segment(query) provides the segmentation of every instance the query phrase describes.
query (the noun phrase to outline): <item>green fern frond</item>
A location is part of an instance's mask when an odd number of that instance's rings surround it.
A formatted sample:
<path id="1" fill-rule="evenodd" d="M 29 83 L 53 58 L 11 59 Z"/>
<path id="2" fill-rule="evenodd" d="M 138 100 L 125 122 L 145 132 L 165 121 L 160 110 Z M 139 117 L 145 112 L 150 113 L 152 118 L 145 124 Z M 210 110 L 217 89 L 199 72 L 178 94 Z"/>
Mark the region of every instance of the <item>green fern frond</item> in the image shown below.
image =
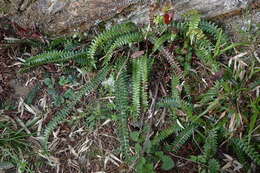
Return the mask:
<path id="1" fill-rule="evenodd" d="M 245 152 L 241 151 L 241 150 L 239 146 L 234 144 L 233 142 L 232 144 L 231 144 L 235 154 L 236 154 L 238 161 L 242 164 L 243 164 L 244 167 L 248 166 L 247 159 L 248 161 L 248 158 Z"/>
<path id="2" fill-rule="evenodd" d="M 47 150 L 47 143 L 50 135 L 57 126 L 63 122 L 68 116 L 75 106 L 81 99 L 83 96 L 89 93 L 95 89 L 96 88 L 97 88 L 100 83 L 105 80 L 107 74 L 110 68 L 108 67 L 104 67 L 100 73 L 89 83 L 88 83 L 82 88 L 80 90 L 73 99 L 73 100 L 68 102 L 64 108 L 58 112 L 54 118 L 49 122 L 44 130 L 43 134 L 45 146 Z"/>
<path id="3" fill-rule="evenodd" d="M 159 142 L 161 142 L 170 136 L 174 133 L 176 133 L 180 131 L 182 129 L 178 126 L 173 124 L 171 126 L 161 131 L 156 135 L 152 141 L 153 146 L 154 145 L 157 145 L 161 143 Z"/>
<path id="4" fill-rule="evenodd" d="M 119 48 L 124 46 L 125 45 L 129 45 L 134 43 L 143 41 L 143 35 L 139 32 L 132 32 L 134 33 L 129 33 L 121 36 L 117 38 L 110 48 L 109 49 L 106 54 L 104 58 L 104 60 L 103 64 L 108 64 L 110 60 L 113 55 L 114 51 Z"/>
<path id="5" fill-rule="evenodd" d="M 133 74 L 132 81 L 132 90 L 133 94 L 132 95 L 134 114 L 135 121 L 140 113 L 141 101 L 140 103 L 141 93 L 141 73 L 140 58 L 136 58 L 138 59 L 133 59 L 132 64 L 132 76 Z"/>
<path id="6" fill-rule="evenodd" d="M 103 48 L 109 41 L 114 40 L 118 37 L 122 35 L 129 34 L 127 33 L 135 32 L 139 29 L 137 27 L 134 23 L 128 22 L 130 23 L 126 23 L 113 26 L 113 27 L 97 36 L 92 42 L 89 49 L 89 53 L 88 54 L 90 59 L 94 59 L 94 57 L 98 48 Z"/>
<path id="7" fill-rule="evenodd" d="M 173 23 L 172 21 L 171 27 L 177 29 L 179 34 L 181 35 L 185 35 L 187 32 L 189 27 L 187 22 L 175 21 Z"/>
<path id="8" fill-rule="evenodd" d="M 214 129 L 210 130 L 207 137 L 205 141 L 204 148 L 204 155 L 205 155 L 207 159 L 211 158 L 216 154 L 217 148 L 217 129 Z"/>
<path id="9" fill-rule="evenodd" d="M 211 87 L 206 93 L 201 96 L 201 98 L 200 103 L 203 104 L 207 104 L 212 101 L 216 99 L 219 94 L 220 90 L 221 92 L 222 85 L 221 87 L 221 83 L 220 81 L 216 81 L 214 85 L 214 86 Z"/>
<path id="10" fill-rule="evenodd" d="M 148 106 L 148 96 L 147 92 L 148 88 L 148 63 L 147 56 L 143 56 L 132 60 L 132 70 L 133 76 L 132 80 L 133 92 L 133 98 L 132 96 L 133 101 L 134 115 L 134 119 L 138 119 L 137 118 L 140 112 L 140 107 L 142 106 L 144 113 Z"/>
<path id="11" fill-rule="evenodd" d="M 208 163 L 209 171 L 209 173 L 216 173 L 220 172 L 220 166 L 219 162 L 215 159 L 210 159 Z"/>
<path id="12" fill-rule="evenodd" d="M 156 104 L 156 107 L 159 107 L 157 108 L 162 107 L 175 108 L 179 108 L 181 107 L 181 103 L 179 99 L 173 98 L 165 98 L 161 100 Z"/>
<path id="13" fill-rule="evenodd" d="M 173 147 L 173 152 L 178 152 L 179 149 L 186 143 L 193 133 L 196 128 L 196 126 L 192 125 L 190 125 L 187 127 L 179 133 L 174 141 L 171 145 L 172 149 Z"/>
<path id="14" fill-rule="evenodd" d="M 201 20 L 201 16 L 197 10 L 192 10 L 188 11 L 188 12 L 184 14 L 185 18 L 185 19 L 188 23 L 188 30 L 186 34 L 186 37 L 187 35 L 190 39 L 192 45 L 193 43 L 193 41 L 196 40 L 200 40 L 206 37 L 203 32 L 199 27 L 200 22 Z"/>
<path id="15" fill-rule="evenodd" d="M 199 26 L 203 32 L 208 34 L 213 37 L 216 42 L 218 40 L 218 36 L 220 32 L 223 32 L 221 39 L 221 45 L 223 45 L 229 42 L 229 38 L 228 38 L 227 34 L 226 34 L 222 31 L 224 30 L 220 28 L 214 23 L 209 21 L 203 20 L 202 19 L 199 25 Z"/>
<path id="16" fill-rule="evenodd" d="M 242 139 L 234 138 L 233 140 L 232 138 L 233 145 L 235 145 L 243 152 L 249 157 L 258 165 L 260 165 L 260 155 L 255 148 L 248 143 L 244 140 Z"/>
<path id="17" fill-rule="evenodd" d="M 209 66 L 212 70 L 214 72 L 218 72 L 219 70 L 219 66 L 220 66 L 218 62 L 213 57 L 213 46 L 211 42 L 209 40 L 205 39 L 200 39 L 202 40 L 196 40 L 195 51 L 196 56 L 200 58 L 202 61 L 204 63 Z"/>
<path id="18" fill-rule="evenodd" d="M 176 36 L 177 35 L 170 32 L 168 32 L 162 35 L 162 36 L 155 40 L 154 45 L 153 52 L 157 51 L 165 42 L 170 40 L 173 41 L 173 40 Z"/>
<path id="19" fill-rule="evenodd" d="M 127 76 L 125 71 L 123 71 L 120 75 L 118 79 L 115 84 L 116 88 L 116 92 L 115 93 L 116 99 L 115 101 L 118 113 L 119 119 L 119 134 L 121 150 L 124 156 L 124 158 L 128 159 L 129 155 L 129 151 L 130 147 L 129 143 L 129 139 L 128 122 L 127 123 L 128 117 L 128 108 L 129 104 L 128 99 L 129 99 L 128 94 Z"/>
<path id="20" fill-rule="evenodd" d="M 147 56 L 142 56 L 141 58 L 140 56 L 141 65 L 140 63 L 141 79 L 141 98 L 143 110 L 145 112 L 148 107 L 148 93 L 147 95 L 148 87 L 148 64 L 147 60 L 148 62 Z"/>
<path id="21" fill-rule="evenodd" d="M 45 64 L 52 63 L 59 63 L 64 62 L 81 57 L 86 55 L 88 53 L 84 50 L 78 51 L 69 51 L 71 52 L 66 51 L 62 51 L 52 50 L 54 51 L 49 51 L 32 57 L 26 60 L 23 64 L 24 67 L 22 68 L 21 72 L 23 72 L 28 70 L 31 68 Z M 92 63 L 91 60 L 90 63 Z"/>

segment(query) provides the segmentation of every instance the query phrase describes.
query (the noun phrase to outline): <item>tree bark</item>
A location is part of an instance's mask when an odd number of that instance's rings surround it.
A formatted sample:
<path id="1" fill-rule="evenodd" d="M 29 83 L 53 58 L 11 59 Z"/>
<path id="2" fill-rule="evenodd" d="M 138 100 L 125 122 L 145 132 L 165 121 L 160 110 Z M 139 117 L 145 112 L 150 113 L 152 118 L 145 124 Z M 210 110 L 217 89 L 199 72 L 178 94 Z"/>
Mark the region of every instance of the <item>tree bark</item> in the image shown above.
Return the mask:
<path id="1" fill-rule="evenodd" d="M 37 25 L 40 30 L 45 33 L 57 35 L 61 34 L 88 30 L 92 26 L 109 19 L 114 18 L 118 21 L 127 20 L 132 20 L 137 23 L 147 23 L 149 20 L 151 9 L 154 5 L 156 0 L 7 0 L 9 1 L 1 0 L 0 5 L 9 9 L 0 9 L 1 12 L 23 27 L 28 28 L 32 28 Z M 260 0 L 168 0 L 170 1 L 164 0 L 163 2 L 169 2 L 172 9 L 175 13 L 175 19 L 179 19 L 183 13 L 191 9 L 197 9 L 202 13 L 204 17 L 213 18 L 223 15 L 231 14 L 252 5 L 257 4 L 259 8 Z M 156 13 L 162 12 L 162 8 L 158 8 Z M 160 3 L 159 7 L 163 7 L 164 5 Z"/>

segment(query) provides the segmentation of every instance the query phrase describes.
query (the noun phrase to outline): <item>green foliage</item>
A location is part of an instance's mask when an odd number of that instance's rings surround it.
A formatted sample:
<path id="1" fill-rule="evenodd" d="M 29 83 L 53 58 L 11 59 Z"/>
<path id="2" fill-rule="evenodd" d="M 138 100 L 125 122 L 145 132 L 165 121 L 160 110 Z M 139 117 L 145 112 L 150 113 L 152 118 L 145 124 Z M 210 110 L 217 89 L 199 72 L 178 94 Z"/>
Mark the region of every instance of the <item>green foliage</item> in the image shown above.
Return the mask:
<path id="1" fill-rule="evenodd" d="M 148 82 L 148 64 L 147 62 L 148 60 L 146 56 L 144 56 L 134 59 L 133 58 L 132 65 L 132 83 L 133 89 L 132 87 L 133 92 L 132 96 L 134 113 L 134 118 L 137 119 L 140 113 L 140 108 L 142 105 L 143 111 L 147 111 L 146 110 L 148 106 L 148 98 L 147 94 Z"/>
<path id="2" fill-rule="evenodd" d="M 46 64 L 53 63 L 57 63 L 66 62 L 73 59 L 79 58 L 83 56 L 86 56 L 87 51 L 86 50 L 74 51 L 66 51 L 62 50 L 56 51 L 58 50 L 51 50 L 53 51 L 48 51 L 44 53 L 34 56 L 26 60 L 23 65 L 25 65 L 24 66 L 21 71 L 22 72 L 28 71 L 30 69 L 34 67 Z M 90 63 L 92 62 L 90 61 L 89 61 Z"/>
<path id="3" fill-rule="evenodd" d="M 185 17 L 187 22 L 188 22 L 188 30 L 186 34 L 190 39 L 191 45 L 196 40 L 200 40 L 204 38 L 205 38 L 205 36 L 203 32 L 199 27 L 199 25 L 201 20 L 200 13 L 199 15 L 198 11 L 194 10 L 190 10 L 189 12 L 185 13 Z"/>
<path id="4" fill-rule="evenodd" d="M 98 35 L 92 42 L 90 46 L 88 54 L 89 54 L 90 59 L 94 59 L 94 57 L 98 49 L 99 48 L 103 49 L 105 45 L 111 41 L 112 40 L 116 40 L 117 38 L 127 34 L 130 33 L 137 31 L 138 28 L 134 24 L 129 22 L 130 23 L 126 23 L 119 25 L 114 26 L 108 30 Z M 123 37 L 115 42 L 111 49 L 114 49 L 123 44 L 122 43 L 122 42 L 125 43 L 125 40 L 123 40 Z M 132 34 L 131 36 L 128 35 L 127 39 L 131 39 Z M 114 53 L 112 52 L 108 51 L 111 53 Z"/>
<path id="5" fill-rule="evenodd" d="M 116 108 L 118 112 L 119 125 L 118 130 L 119 128 L 119 135 L 121 146 L 121 151 L 123 154 L 125 159 L 128 159 L 129 157 L 129 147 L 130 149 L 129 142 L 128 122 L 129 109 L 128 111 L 128 107 L 129 105 L 128 100 L 128 96 L 127 83 L 127 76 L 125 72 L 126 71 L 122 71 L 118 79 L 115 84 L 116 88 L 116 98 L 115 102 L 116 104 Z"/>
<path id="6" fill-rule="evenodd" d="M 231 143 L 239 161 L 246 168 L 251 169 L 247 157 L 259 164 L 258 146 L 254 143 L 259 123 L 257 119 L 259 99 L 256 99 L 257 87 L 257 62 L 255 61 L 252 66 L 245 66 L 251 70 L 241 78 L 241 70 L 231 67 L 230 63 L 218 61 L 222 55 L 231 56 L 233 48 L 246 44 L 240 43 L 231 44 L 227 35 L 214 23 L 202 20 L 198 11 L 192 10 L 185 14 L 183 21 L 174 21 L 170 24 L 164 24 L 162 16 L 156 17 L 157 24 L 141 28 L 132 23 L 125 23 L 114 26 L 96 36 L 90 43 L 89 47 L 79 50 L 73 40 L 56 39 L 51 42 L 46 52 L 27 59 L 23 65 L 23 71 L 29 70 L 34 67 L 50 63 L 62 63 L 66 66 L 66 62 L 74 60 L 81 65 L 75 64 L 76 69 L 81 73 L 82 79 L 89 75 L 86 71 L 95 73 L 94 69 L 100 72 L 90 82 L 79 87 L 77 91 L 70 89 L 65 89 L 72 81 L 63 75 L 58 81 L 51 77 L 45 78 L 44 83 L 47 87 L 47 92 L 54 107 L 59 107 L 59 110 L 44 128 L 43 133 L 45 149 L 48 149 L 49 138 L 52 132 L 71 115 L 79 104 L 83 111 L 79 114 L 84 117 L 86 126 L 92 130 L 99 129 L 102 122 L 108 119 L 116 124 L 120 146 L 117 153 L 125 163 L 129 165 L 129 172 L 134 171 L 140 173 L 163 171 L 171 171 L 176 168 L 174 160 L 185 157 L 179 161 L 187 159 L 197 164 L 199 171 L 212 173 L 219 172 L 222 166 L 220 145 L 227 148 Z M 95 90 L 95 97 L 94 101 L 80 103 L 82 97 Z M 233 136 L 243 135 L 246 130 L 247 140 L 237 139 Z M 194 153 L 188 156 L 186 151 Z M 234 65 L 240 61 L 236 59 Z M 105 78 L 109 72 L 109 78 Z M 228 154 L 233 155 L 232 151 Z"/>
<path id="7" fill-rule="evenodd" d="M 210 159 L 208 163 L 209 171 L 209 173 L 218 173 L 220 169 L 220 165 L 218 161 L 214 159 Z"/>
<path id="8" fill-rule="evenodd" d="M 237 147 L 243 152 L 252 160 L 258 165 L 260 165 L 260 155 L 255 148 L 243 139 L 234 138 L 232 139 L 233 145 L 235 145 Z"/>
<path id="9" fill-rule="evenodd" d="M 171 150 L 174 152 L 178 152 L 178 151 L 188 140 L 194 132 L 194 131 L 196 128 L 196 126 L 192 125 L 190 125 L 188 126 L 180 132 L 176 138 L 171 144 L 170 146 L 174 149 Z"/>
<path id="10" fill-rule="evenodd" d="M 136 42 L 139 42 L 143 40 L 143 38 L 142 34 L 138 32 L 136 32 L 132 33 L 126 34 L 116 39 L 112 45 L 111 46 L 106 53 L 105 57 L 104 58 L 104 63 L 105 65 L 108 64 L 114 52 L 117 48 L 123 47 L 123 46 L 128 44 L 128 45 L 132 44 Z"/>
<path id="11" fill-rule="evenodd" d="M 213 130 L 209 131 L 208 135 L 205 141 L 204 148 L 204 154 L 207 159 L 210 158 L 214 157 L 215 153 L 216 155 L 217 147 L 217 129 L 211 129 Z"/>

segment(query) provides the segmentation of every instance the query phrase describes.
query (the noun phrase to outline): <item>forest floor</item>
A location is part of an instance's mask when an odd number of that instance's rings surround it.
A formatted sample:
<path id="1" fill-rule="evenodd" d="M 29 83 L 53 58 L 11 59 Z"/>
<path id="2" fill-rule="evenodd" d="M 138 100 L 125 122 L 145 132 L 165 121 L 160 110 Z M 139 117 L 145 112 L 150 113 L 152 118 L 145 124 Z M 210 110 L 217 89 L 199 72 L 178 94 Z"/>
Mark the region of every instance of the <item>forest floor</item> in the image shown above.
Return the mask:
<path id="1" fill-rule="evenodd" d="M 75 106 L 71 115 L 51 133 L 48 147 L 50 154 L 45 153 L 41 137 L 42 131 L 69 100 L 75 97 L 74 92 L 78 91 L 96 75 L 98 71 L 84 72 L 71 61 L 60 64 L 45 64 L 38 68 L 20 74 L 25 59 L 48 50 L 45 46 L 49 39 L 32 29 L 24 29 L 6 19 L 0 19 L 0 173 L 23 172 L 47 172 L 51 173 L 57 172 L 72 173 L 81 172 L 85 173 L 90 172 L 104 172 L 109 173 L 134 172 L 133 165 L 126 164 L 123 159 L 122 153 L 118 152 L 121 144 L 117 131 L 119 127 L 113 111 L 109 117 L 102 111 L 103 101 L 112 106 L 114 95 L 106 95 L 108 91 L 104 89 L 99 92 L 91 92 L 83 98 Z M 246 157 L 247 167 L 235 156 L 235 151 L 230 149 L 226 142 L 232 137 L 241 135 L 240 137 L 249 136 L 256 150 L 260 148 L 259 141 L 259 115 L 250 117 L 237 118 L 244 113 L 249 116 L 250 108 L 247 104 L 255 105 L 255 110 L 259 111 L 259 65 L 260 45 L 258 37 L 248 32 L 244 41 L 252 38 L 247 54 L 257 57 L 253 67 L 245 70 L 258 70 L 257 76 L 249 80 L 244 86 L 245 94 L 238 89 L 234 93 L 235 98 L 222 104 L 216 109 L 209 110 L 204 118 L 213 121 L 219 118 L 215 123 L 222 120 L 226 129 L 237 131 L 220 134 L 226 137 L 220 143 L 215 155 L 220 160 L 221 170 L 225 172 L 248 172 L 245 168 L 250 168 L 252 173 L 260 170 L 257 164 L 249 164 L 250 160 L 259 161 L 253 157 Z M 160 152 L 152 153 L 153 157 L 145 156 L 139 158 L 140 163 L 145 159 L 142 170 L 150 171 L 149 163 L 153 163 L 154 172 L 189 173 L 206 171 L 208 162 L 199 161 L 195 159 L 203 159 L 200 154 L 203 153 L 203 146 L 206 134 L 199 134 L 207 125 L 199 127 L 196 131 L 200 137 L 195 137 L 195 133 L 183 144 L 177 152 L 165 152 L 167 157 L 161 157 Z M 130 121 L 128 125 L 131 139 L 129 153 L 134 155 L 138 147 L 137 143 L 141 142 L 145 149 L 147 142 L 144 138 L 157 136 L 157 131 L 168 128 L 169 118 L 166 109 L 160 109 L 154 111 L 152 119 L 147 119 L 143 113 L 143 120 L 151 124 L 153 130 L 151 134 L 142 136 L 138 132 L 139 138 L 135 139 L 140 127 L 138 123 Z M 150 103 L 154 99 L 167 97 L 171 89 L 170 84 L 172 71 L 168 69 L 169 64 L 163 60 L 152 67 L 156 71 L 150 76 L 153 80 L 148 87 Z M 199 74 L 204 75 L 202 80 L 195 84 L 200 86 L 190 92 L 190 96 L 197 98 L 225 75 L 223 70 L 210 76 L 194 55 L 192 59 Z M 73 50 L 80 49 L 90 42 L 89 38 L 77 43 L 81 36 L 75 36 L 64 44 L 65 49 L 76 43 Z M 176 123 L 181 127 L 187 120 L 185 113 L 179 110 L 177 114 L 181 117 Z M 165 146 L 179 135 L 169 135 L 161 145 Z M 175 163 L 172 169 L 162 169 L 168 163 L 172 163 L 171 159 Z M 239 58 L 246 49 L 239 48 L 235 50 Z M 221 60 L 224 64 L 228 65 L 228 55 L 224 55 Z M 246 90 L 247 85 L 251 87 L 251 82 L 257 85 L 252 88 Z M 169 50 L 175 49 L 174 45 L 169 45 Z M 249 66 L 251 60 L 247 59 L 245 64 Z M 227 112 L 231 108 L 237 112 Z M 211 119 L 211 114 L 218 115 Z M 201 106 L 196 104 L 196 100 L 192 100 L 196 106 Z M 151 45 L 142 45 L 141 47 L 148 47 Z M 182 93 L 183 98 L 189 97 Z M 54 45 L 58 50 L 60 45 Z M 233 101 L 238 105 L 232 106 Z M 243 65 L 243 61 L 236 61 Z M 192 84 L 192 77 L 188 82 Z M 124 54 L 119 51 L 117 55 Z M 233 81 L 240 77 L 234 77 Z M 228 92 L 233 92 L 232 88 Z M 224 89 L 218 92 L 222 93 Z"/>

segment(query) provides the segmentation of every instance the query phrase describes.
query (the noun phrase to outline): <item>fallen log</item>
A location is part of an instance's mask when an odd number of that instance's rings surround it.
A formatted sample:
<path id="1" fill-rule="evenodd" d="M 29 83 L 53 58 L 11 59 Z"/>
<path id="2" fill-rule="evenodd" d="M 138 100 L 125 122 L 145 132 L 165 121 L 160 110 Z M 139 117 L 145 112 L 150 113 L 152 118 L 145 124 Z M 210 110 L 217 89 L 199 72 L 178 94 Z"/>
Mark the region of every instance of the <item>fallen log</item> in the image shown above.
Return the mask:
<path id="1" fill-rule="evenodd" d="M 116 22 L 124 20 L 132 20 L 137 23 L 145 23 L 149 22 L 151 15 L 151 8 L 155 6 L 157 0 L 76 0 L 8 0 L 0 3 L 2 7 L 11 8 L 8 10 L 2 11 L 2 15 L 8 16 L 8 18 L 14 21 L 24 28 L 32 28 L 36 26 L 44 33 L 57 35 L 67 33 L 85 31 L 91 27 L 103 21 L 107 21 L 113 17 Z M 237 15 L 244 9 L 248 7 L 259 8 L 260 0 L 167 0 L 161 0 L 161 4 L 157 4 L 158 8 L 155 13 L 160 13 L 165 3 L 170 4 L 171 8 L 175 13 L 175 19 L 179 19 L 183 13 L 191 9 L 197 9 L 202 13 L 203 17 L 210 18 L 224 18 L 230 15 Z M 11 2 L 11 4 L 7 5 Z"/>

